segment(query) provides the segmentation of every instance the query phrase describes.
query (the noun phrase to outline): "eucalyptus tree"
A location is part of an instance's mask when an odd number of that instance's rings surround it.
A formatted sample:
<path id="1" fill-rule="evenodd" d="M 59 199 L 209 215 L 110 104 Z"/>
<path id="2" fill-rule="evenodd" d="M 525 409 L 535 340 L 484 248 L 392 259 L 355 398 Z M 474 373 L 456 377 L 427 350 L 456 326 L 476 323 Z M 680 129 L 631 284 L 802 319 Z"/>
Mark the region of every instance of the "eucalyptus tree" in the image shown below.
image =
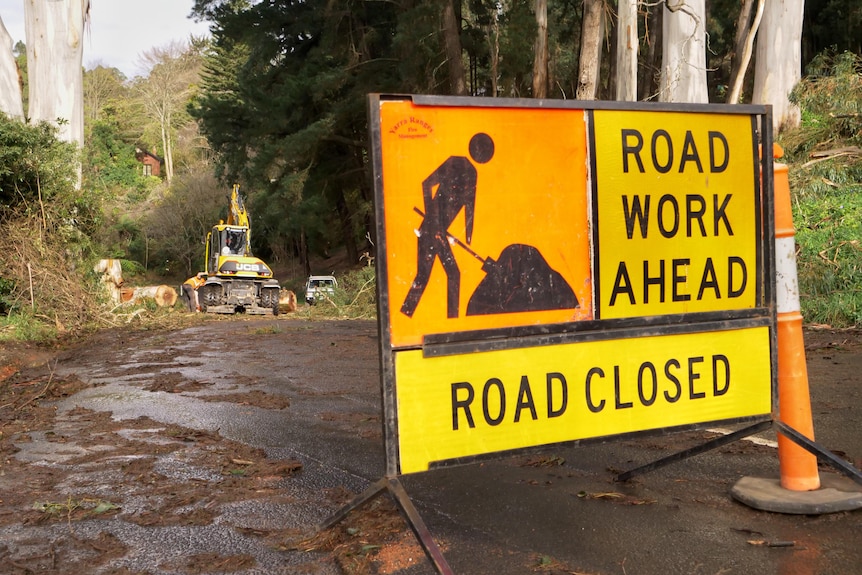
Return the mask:
<path id="1" fill-rule="evenodd" d="M 638 36 L 637 15 L 637 0 L 618 0 L 618 11 L 616 53 L 616 100 L 623 101 L 635 101 L 637 97 Z"/>
<path id="2" fill-rule="evenodd" d="M 24 6 L 29 82 L 29 117 L 37 121 L 48 121 L 58 125 L 58 134 L 61 139 L 83 146 L 84 135 L 82 67 L 84 25 L 89 16 L 90 0 L 56 0 L 49 2 L 37 0 L 24 0 Z"/>
<path id="3" fill-rule="evenodd" d="M 534 98 L 546 98 L 548 90 L 548 61 L 549 57 L 548 38 L 548 4 L 547 0 L 535 0 L 535 12 L 537 32 L 533 51 L 534 55 L 532 87 L 532 93 Z"/>
<path id="4" fill-rule="evenodd" d="M 19 81 L 19 74 L 17 64 L 12 49 L 12 39 L 3 23 L 0 17 L 0 110 L 13 117 L 24 118 L 22 93 Z"/>
<path id="5" fill-rule="evenodd" d="M 753 102 L 773 105 L 773 125 L 776 130 L 798 126 L 800 119 L 800 109 L 790 102 L 789 96 L 793 88 L 800 81 L 802 72 L 801 51 L 801 42 L 804 8 L 804 0 L 770 0 L 765 6 L 757 40 Z"/>
<path id="6" fill-rule="evenodd" d="M 601 65 L 602 41 L 606 25 L 605 16 L 605 0 L 584 0 L 583 7 L 583 23 L 580 41 L 580 58 L 576 98 L 583 100 L 591 100 L 596 99 L 599 82 L 599 76 Z"/>
<path id="7" fill-rule="evenodd" d="M 708 99 L 706 68 L 706 23 L 705 0 L 666 0 L 662 34 L 663 44 L 663 55 L 661 85 L 659 99 L 665 102 L 707 103 Z"/>

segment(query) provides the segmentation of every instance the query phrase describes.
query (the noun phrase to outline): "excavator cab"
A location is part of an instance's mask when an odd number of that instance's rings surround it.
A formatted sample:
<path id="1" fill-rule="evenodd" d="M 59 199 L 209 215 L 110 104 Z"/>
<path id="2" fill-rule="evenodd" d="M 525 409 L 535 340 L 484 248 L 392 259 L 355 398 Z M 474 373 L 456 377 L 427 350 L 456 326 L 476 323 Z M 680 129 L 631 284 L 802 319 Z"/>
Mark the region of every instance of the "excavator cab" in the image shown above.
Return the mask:
<path id="1" fill-rule="evenodd" d="M 228 255 L 251 256 L 251 254 L 246 241 L 247 231 L 242 229 L 225 228 L 219 231 L 219 244 L 221 247 L 219 251 L 220 255 Z"/>

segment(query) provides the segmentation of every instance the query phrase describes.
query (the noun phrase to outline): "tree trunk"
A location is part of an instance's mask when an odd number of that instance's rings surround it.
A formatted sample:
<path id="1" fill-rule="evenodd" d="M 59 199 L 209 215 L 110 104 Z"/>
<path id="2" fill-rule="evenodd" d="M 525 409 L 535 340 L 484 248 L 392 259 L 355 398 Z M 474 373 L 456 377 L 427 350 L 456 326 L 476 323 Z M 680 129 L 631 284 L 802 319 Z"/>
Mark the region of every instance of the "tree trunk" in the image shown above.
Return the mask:
<path id="1" fill-rule="evenodd" d="M 491 79 L 491 92 L 492 97 L 497 97 L 499 88 L 498 82 L 499 74 L 500 50 L 500 46 L 499 42 L 500 36 L 499 16 L 495 12 L 490 32 L 491 36 L 489 39 L 490 43 L 491 63 L 490 67 Z"/>
<path id="2" fill-rule="evenodd" d="M 639 79 L 640 95 L 639 99 L 645 101 L 653 99 L 657 94 L 660 83 L 661 69 L 661 55 L 662 33 L 663 5 L 649 7 L 650 11 L 647 21 L 647 29 L 646 34 L 648 49 L 644 59 L 644 65 Z"/>
<path id="3" fill-rule="evenodd" d="M 443 29 L 450 81 L 450 89 L 453 95 L 467 95 L 465 71 L 462 59 L 462 50 L 460 36 L 461 27 L 454 8 L 453 2 L 458 0 L 445 0 L 443 8 Z"/>
<path id="4" fill-rule="evenodd" d="M 637 96 L 638 44 L 637 21 L 637 0 L 618 0 L 618 18 L 616 50 L 616 101 L 636 101 Z"/>
<path id="5" fill-rule="evenodd" d="M 29 88 L 29 117 L 35 121 L 47 121 L 58 125 L 58 138 L 83 146 L 84 133 L 83 118 L 83 79 L 82 66 L 83 44 L 83 29 L 90 7 L 90 0 L 24 0 L 24 6 Z"/>
<path id="6" fill-rule="evenodd" d="M 346 252 L 347 260 L 353 264 L 359 263 L 359 252 L 353 228 L 350 210 L 345 197 L 343 191 L 339 191 L 335 200 L 337 213 L 339 217 L 342 236 Z"/>
<path id="7" fill-rule="evenodd" d="M 753 0 L 745 0 L 738 20 L 736 33 L 735 50 L 733 57 L 731 75 L 731 88 L 726 103 L 733 104 L 739 103 L 743 85 L 752 53 L 754 39 L 761 22 L 766 0 L 758 0 L 754 20 L 749 26 Z"/>
<path id="8" fill-rule="evenodd" d="M 666 5 L 668 11 L 663 16 L 663 59 L 660 101 L 667 102 L 708 103 L 706 69 L 705 20 L 705 0 L 667 0 Z"/>
<path id="9" fill-rule="evenodd" d="M 19 73 L 16 61 L 12 51 L 12 39 L 0 17 L 0 110 L 11 117 L 24 118 L 22 95 Z"/>
<path id="10" fill-rule="evenodd" d="M 144 300 L 149 299 L 153 299 L 158 307 L 173 307 L 178 299 L 178 295 L 175 289 L 170 286 L 161 285 L 159 286 L 148 286 L 133 288 L 125 288 L 120 290 L 121 293 L 120 298 L 123 303 L 129 303 L 133 304 L 140 303 Z"/>
<path id="11" fill-rule="evenodd" d="M 754 104 L 771 104 L 773 111 L 773 126 L 776 131 L 798 126 L 800 119 L 800 112 L 797 106 L 791 104 L 788 97 L 791 90 L 801 78 L 801 37 L 804 8 L 804 0 L 770 0 L 765 7 L 757 42 L 753 99 Z"/>
<path id="12" fill-rule="evenodd" d="M 604 31 L 604 0 L 584 0 L 583 17 L 577 88 L 577 100 L 592 100 L 596 98 L 601 55 L 601 44 Z"/>
<path id="13" fill-rule="evenodd" d="M 535 14 L 537 26 L 537 33 L 534 48 L 534 56 L 532 86 L 533 98 L 547 98 L 548 74 L 548 29 L 547 0 L 535 0 Z"/>

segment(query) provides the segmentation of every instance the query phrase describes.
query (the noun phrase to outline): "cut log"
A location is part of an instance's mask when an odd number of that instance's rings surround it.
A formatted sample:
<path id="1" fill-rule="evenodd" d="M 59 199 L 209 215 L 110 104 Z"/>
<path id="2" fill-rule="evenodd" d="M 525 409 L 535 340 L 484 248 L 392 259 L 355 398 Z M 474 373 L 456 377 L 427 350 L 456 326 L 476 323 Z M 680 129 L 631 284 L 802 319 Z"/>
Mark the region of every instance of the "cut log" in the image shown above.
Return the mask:
<path id="1" fill-rule="evenodd" d="M 152 299 L 160 307 L 172 307 L 177 301 L 178 295 L 175 289 L 169 286 L 163 285 L 158 286 L 147 286 L 134 288 L 130 297 L 127 301 L 130 303 L 137 303 L 144 299 Z"/>
<path id="2" fill-rule="evenodd" d="M 102 274 L 101 280 L 111 299 L 115 303 L 122 303 L 121 287 L 123 283 L 121 263 L 119 259 L 100 259 L 93 268 L 94 272 Z"/>
<path id="3" fill-rule="evenodd" d="M 290 290 L 281 290 L 280 294 L 279 303 L 279 308 L 280 312 L 291 312 L 296 311 L 297 307 L 297 301 L 296 296 L 294 292 Z"/>

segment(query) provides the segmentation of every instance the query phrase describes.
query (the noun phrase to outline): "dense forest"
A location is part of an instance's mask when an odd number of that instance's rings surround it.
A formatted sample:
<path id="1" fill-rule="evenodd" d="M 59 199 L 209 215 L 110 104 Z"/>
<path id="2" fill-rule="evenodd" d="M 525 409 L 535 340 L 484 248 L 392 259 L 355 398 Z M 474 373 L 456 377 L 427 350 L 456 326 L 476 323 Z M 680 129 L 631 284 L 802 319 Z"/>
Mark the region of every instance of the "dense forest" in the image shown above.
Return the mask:
<path id="1" fill-rule="evenodd" d="M 857 0 L 671 0 L 652 2 L 617 0 L 401 0 L 397 1 L 293 0 L 196 0 L 191 17 L 209 22 L 211 36 L 146 51 L 147 75 L 128 79 L 117 70 L 100 67 L 82 72 L 83 146 L 78 149 L 59 136 L 65 125 L 39 122 L 32 112 L 29 47 L 19 43 L 12 51 L 21 86 L 23 123 L 7 105 L 0 119 L 0 217 L 18 256 L 0 265 L 0 306 L 5 313 L 44 305 L 42 315 L 69 325 L 87 317 L 88 290 L 55 290 L 58 275 L 86 277 L 96 258 L 121 258 L 127 274 L 177 279 L 193 274 L 203 263 L 202 238 L 224 213 L 231 184 L 237 181 L 248 196 L 257 254 L 298 279 L 311 272 L 311 259 L 343 249 L 352 263 L 374 242 L 372 193 L 367 141 L 366 97 L 368 93 L 413 93 L 489 97 L 747 103 L 773 101 L 763 94 L 767 71 L 789 67 L 803 81 L 787 96 L 789 119 L 777 125 L 790 153 L 802 158 L 813 150 L 861 145 L 859 79 L 862 75 L 862 7 Z M 800 13 L 801 33 L 785 54 L 772 54 L 782 21 L 781 10 Z M 675 49 L 698 65 L 679 65 L 691 75 L 668 81 L 668 66 Z M 160 176 L 143 175 L 140 154 L 151 154 L 163 162 Z M 46 303 L 66 293 L 76 312 L 50 313 L 45 310 L 71 306 Z M 798 133 L 816 124 L 822 140 L 813 142 Z M 843 87 L 849 92 L 839 99 L 822 90 L 828 84 Z M 846 181 L 858 181 L 858 166 Z"/>

